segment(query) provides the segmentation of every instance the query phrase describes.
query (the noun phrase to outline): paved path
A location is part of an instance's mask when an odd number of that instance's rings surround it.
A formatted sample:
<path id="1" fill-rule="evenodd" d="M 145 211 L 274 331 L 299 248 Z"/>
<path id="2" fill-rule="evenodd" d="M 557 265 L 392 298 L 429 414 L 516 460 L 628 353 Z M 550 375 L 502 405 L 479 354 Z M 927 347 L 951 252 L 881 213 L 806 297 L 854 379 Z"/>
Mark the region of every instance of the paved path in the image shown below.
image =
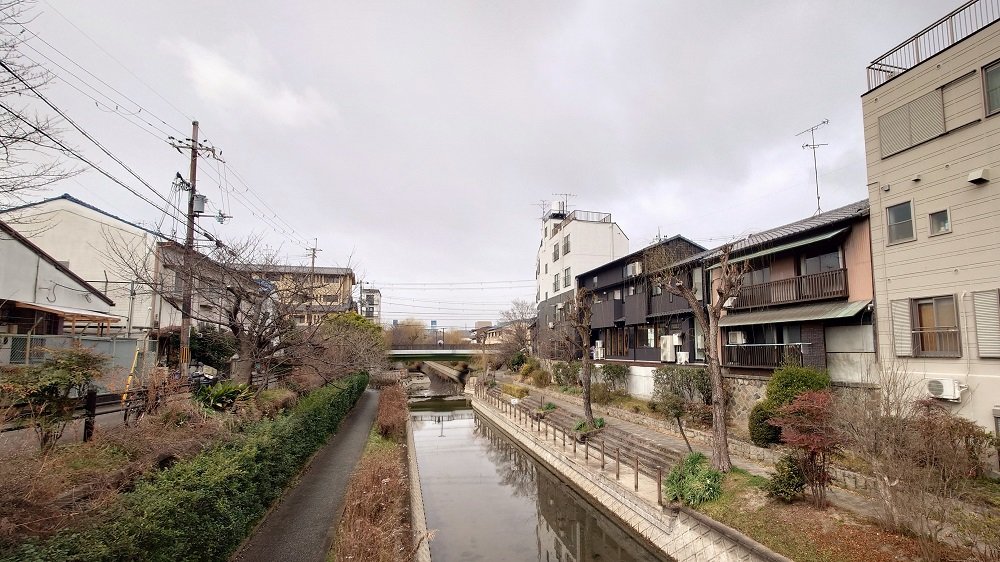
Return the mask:
<path id="1" fill-rule="evenodd" d="M 326 560 L 343 507 L 343 500 L 349 478 L 365 447 L 377 411 L 378 392 L 370 389 L 365 391 L 352 411 L 342 423 L 340 429 L 318 452 L 295 486 L 285 494 L 278 505 L 266 516 L 253 535 L 231 560 L 242 562 L 271 561 L 322 562 Z"/>

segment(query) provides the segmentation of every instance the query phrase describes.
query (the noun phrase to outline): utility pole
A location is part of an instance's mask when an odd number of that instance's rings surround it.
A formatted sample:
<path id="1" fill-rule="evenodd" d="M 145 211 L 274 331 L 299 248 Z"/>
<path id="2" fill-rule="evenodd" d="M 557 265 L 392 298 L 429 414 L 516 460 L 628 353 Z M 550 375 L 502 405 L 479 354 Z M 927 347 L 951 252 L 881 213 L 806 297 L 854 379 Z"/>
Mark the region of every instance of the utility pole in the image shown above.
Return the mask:
<path id="1" fill-rule="evenodd" d="M 182 380 L 188 380 L 191 357 L 190 343 L 192 300 L 193 296 L 194 238 L 194 231 L 195 219 L 201 213 L 196 211 L 196 198 L 197 162 L 200 150 L 208 152 L 214 157 L 218 157 L 214 147 L 205 146 L 198 142 L 199 125 L 198 121 L 192 121 L 192 137 L 184 142 L 179 142 L 171 136 L 171 143 L 179 152 L 183 149 L 190 149 L 190 160 L 189 175 L 186 187 L 189 192 L 186 221 L 186 232 L 183 257 L 184 281 L 181 306 L 182 320 L 180 336 L 180 347 L 179 366 Z"/>
<path id="2" fill-rule="evenodd" d="M 797 134 L 796 137 L 809 132 L 811 142 L 802 145 L 802 149 L 811 149 L 814 163 L 814 172 L 817 206 L 816 215 L 821 214 L 819 185 L 818 178 L 818 166 L 816 153 L 816 149 L 822 146 L 827 146 L 827 143 L 817 144 L 815 140 L 815 131 L 825 125 L 829 123 L 828 118 L 816 125 Z"/>
<path id="3" fill-rule="evenodd" d="M 311 327 L 313 324 L 312 305 L 316 300 L 315 290 L 316 288 L 315 265 L 317 252 L 322 250 L 317 248 L 318 244 L 318 238 L 315 238 L 313 247 L 308 249 L 310 252 L 311 257 L 310 276 L 310 300 L 306 306 L 307 324 Z"/>

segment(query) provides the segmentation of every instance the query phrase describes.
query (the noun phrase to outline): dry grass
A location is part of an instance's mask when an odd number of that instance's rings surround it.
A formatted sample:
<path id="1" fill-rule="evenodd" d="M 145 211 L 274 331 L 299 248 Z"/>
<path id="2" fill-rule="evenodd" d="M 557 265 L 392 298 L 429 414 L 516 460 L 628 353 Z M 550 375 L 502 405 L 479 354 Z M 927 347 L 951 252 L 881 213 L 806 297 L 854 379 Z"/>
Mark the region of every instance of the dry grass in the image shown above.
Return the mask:
<path id="1" fill-rule="evenodd" d="M 298 394 L 294 391 L 288 388 L 274 388 L 261 391 L 256 394 L 255 399 L 256 404 L 264 416 L 272 418 L 284 411 L 294 407 L 298 400 Z"/>
<path id="2" fill-rule="evenodd" d="M 404 562 L 412 560 L 415 550 L 409 519 L 409 489 L 403 447 L 391 441 L 383 440 L 373 433 L 372 442 L 354 472 L 345 497 L 345 510 L 338 529 L 336 542 L 333 551 L 333 558 L 338 561 L 379 562 Z"/>
<path id="3" fill-rule="evenodd" d="M 384 437 L 401 442 L 405 434 L 408 417 L 408 410 L 406 394 L 401 386 L 385 387 L 380 393 L 379 404 L 376 423 L 379 433 Z"/>
<path id="4" fill-rule="evenodd" d="M 16 543 L 33 536 L 46 536 L 63 529 L 85 523 L 116 501 L 121 493 L 130 489 L 140 475 L 155 468 L 168 466 L 177 460 L 194 456 L 207 444 L 227 437 L 223 425 L 217 418 L 206 415 L 200 408 L 186 400 L 169 402 L 155 415 L 147 415 L 130 427 L 99 428 L 92 442 L 60 446 L 49 454 L 41 456 L 34 452 L 26 452 L 4 458 L 0 467 L 0 543 Z"/>

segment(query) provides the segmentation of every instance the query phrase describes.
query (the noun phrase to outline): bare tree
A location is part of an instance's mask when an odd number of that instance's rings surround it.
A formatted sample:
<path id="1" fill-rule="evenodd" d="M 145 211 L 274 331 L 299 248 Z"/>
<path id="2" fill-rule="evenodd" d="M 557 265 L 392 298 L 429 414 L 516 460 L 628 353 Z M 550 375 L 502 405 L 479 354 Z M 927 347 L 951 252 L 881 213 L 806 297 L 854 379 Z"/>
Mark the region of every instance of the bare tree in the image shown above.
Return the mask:
<path id="1" fill-rule="evenodd" d="M 300 353 L 300 363 L 313 369 L 327 381 L 362 371 L 374 374 L 386 369 L 386 345 L 381 327 L 354 312 L 328 315 L 312 335 L 309 346 L 297 348 Z"/>
<path id="2" fill-rule="evenodd" d="M 537 311 L 533 303 L 525 300 L 515 299 L 510 308 L 500 313 L 502 324 L 499 337 L 500 341 L 497 352 L 501 361 L 506 364 L 520 352 L 529 352 L 531 343 L 531 325 L 537 315 Z"/>
<path id="3" fill-rule="evenodd" d="M 409 318 L 399 322 L 393 326 L 386 332 L 386 336 L 390 345 L 407 345 L 428 344 L 432 343 L 429 335 L 427 325 L 423 322 L 414 318 Z"/>
<path id="4" fill-rule="evenodd" d="M 32 3 L 28 0 L 0 0 L 0 154 L 4 160 L 0 171 L 0 211 L 24 203 L 52 183 L 75 174 L 79 171 L 66 166 L 63 161 L 67 146 L 59 138 L 57 122 L 36 112 L 31 105 L 38 99 L 36 91 L 48 83 L 52 77 L 45 69 L 25 57 L 21 51 L 24 40 L 32 35 L 25 27 L 33 18 L 30 8 Z M 9 222 L 22 222 L 17 216 L 4 218 Z"/>
<path id="5" fill-rule="evenodd" d="M 591 390 L 593 360 L 591 356 L 592 330 L 592 311 L 594 300 L 594 292 L 584 287 L 578 287 L 573 300 L 564 304 L 562 311 L 552 329 L 547 331 L 552 339 L 548 343 L 557 348 L 555 355 L 571 360 L 577 357 L 581 358 L 580 380 L 582 385 L 582 395 L 585 421 L 594 428 L 594 418 L 592 409 Z"/>
<path id="6" fill-rule="evenodd" d="M 726 421 L 726 395 L 721 367 L 719 323 L 727 301 L 737 296 L 748 268 L 748 262 L 733 262 L 730 258 L 733 244 L 727 244 L 718 249 L 712 261 L 717 261 L 707 295 L 715 294 L 715 298 L 709 298 L 707 303 L 703 303 L 696 292 L 696 285 L 700 286 L 701 280 L 692 279 L 691 266 L 683 261 L 686 256 L 678 254 L 675 248 L 665 244 L 649 247 L 643 254 L 643 269 L 648 280 L 665 291 L 686 300 L 706 339 L 705 354 L 708 374 L 712 385 L 713 437 L 712 463 L 716 469 L 725 472 L 731 470 L 732 466 L 728 444 L 728 429 Z"/>

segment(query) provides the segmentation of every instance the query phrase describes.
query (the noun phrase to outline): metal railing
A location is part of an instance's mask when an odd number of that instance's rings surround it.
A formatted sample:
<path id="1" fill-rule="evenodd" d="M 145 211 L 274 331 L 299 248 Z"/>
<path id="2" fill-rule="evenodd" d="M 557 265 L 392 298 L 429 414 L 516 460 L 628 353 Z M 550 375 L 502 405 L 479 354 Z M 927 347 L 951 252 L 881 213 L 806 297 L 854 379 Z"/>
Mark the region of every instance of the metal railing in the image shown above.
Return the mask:
<path id="1" fill-rule="evenodd" d="M 734 367 L 767 368 L 776 368 L 785 364 L 802 366 L 804 347 L 812 344 L 805 342 L 798 343 L 776 344 L 728 344 L 723 347 L 723 365 Z"/>
<path id="2" fill-rule="evenodd" d="M 814 274 L 804 275 L 752 285 L 742 286 L 733 306 L 734 309 L 761 307 L 772 305 L 847 297 L 848 293 L 846 269 L 842 268 Z"/>
<path id="3" fill-rule="evenodd" d="M 930 357 L 961 357 L 961 348 L 960 333 L 957 327 L 948 328 L 920 328 L 912 330 L 912 348 L 915 356 Z"/>
<path id="4" fill-rule="evenodd" d="M 1000 19 L 1000 0 L 970 0 L 961 6 L 876 59 L 867 68 L 868 86 L 870 91 L 949 47 Z"/>

